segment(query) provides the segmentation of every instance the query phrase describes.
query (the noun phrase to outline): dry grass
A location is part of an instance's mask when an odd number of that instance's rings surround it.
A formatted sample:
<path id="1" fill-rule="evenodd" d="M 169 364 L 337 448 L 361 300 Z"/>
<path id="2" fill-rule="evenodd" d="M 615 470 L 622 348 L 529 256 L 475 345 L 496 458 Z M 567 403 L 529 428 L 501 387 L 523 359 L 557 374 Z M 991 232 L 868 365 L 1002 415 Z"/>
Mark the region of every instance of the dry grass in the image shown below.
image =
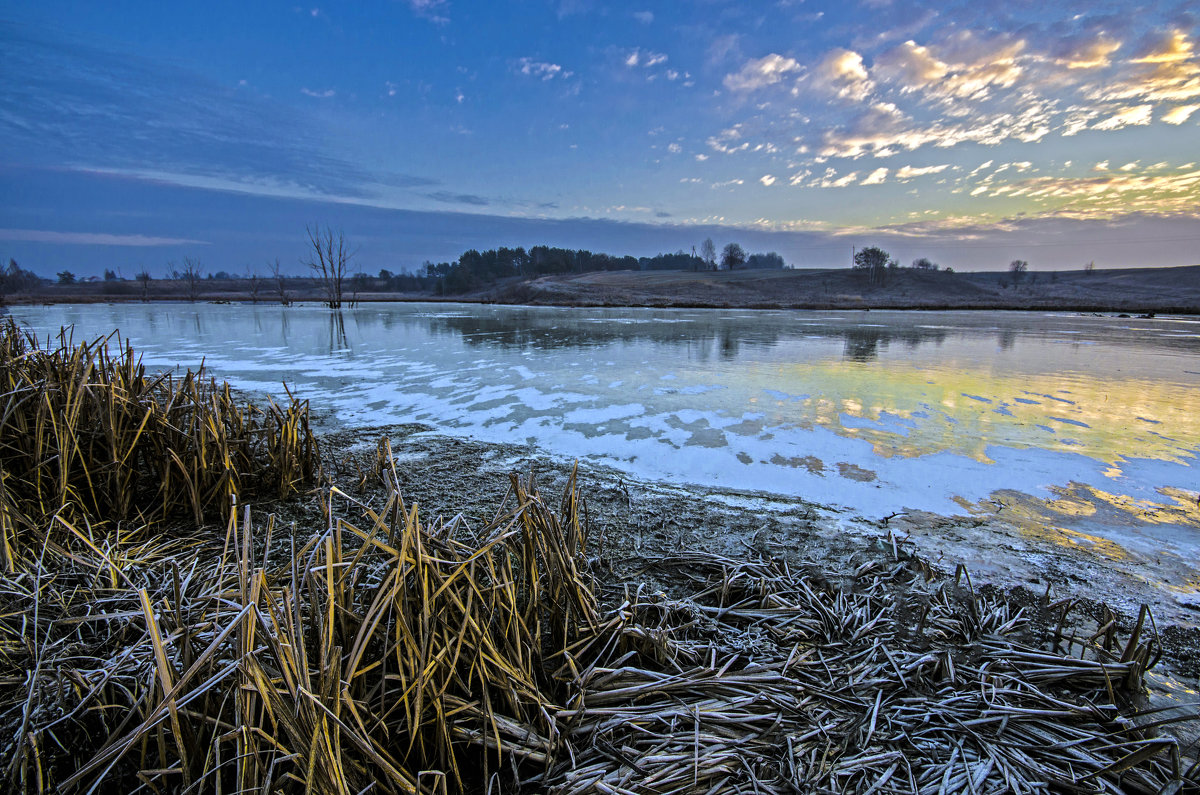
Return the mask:
<path id="1" fill-rule="evenodd" d="M 377 464 L 383 495 L 372 505 L 329 485 L 319 490 L 323 523 L 289 528 L 230 503 L 224 532 L 162 533 L 102 517 L 122 501 L 78 492 L 106 467 L 83 452 L 66 502 L 29 487 L 54 468 L 40 457 L 7 487 L 12 527 L 41 526 L 18 536 L 0 585 L 0 746 L 6 785 L 15 792 L 423 793 L 545 791 L 559 793 L 860 792 L 1180 792 L 1196 785 L 1197 767 L 1156 724 L 1195 717 L 1195 707 L 1157 715 L 1132 716 L 1128 703 L 1158 652 L 1151 622 L 1145 614 L 1130 637 L 1109 626 L 1087 637 L 1069 636 L 1068 623 L 1040 638 L 1008 604 L 977 595 L 966 579 L 944 583 L 897 546 L 855 572 L 852 586 L 842 588 L 773 560 L 732 560 L 697 552 L 653 563 L 681 583 L 687 599 L 645 593 L 633 584 L 601 583 L 587 567 L 587 528 L 573 478 L 556 508 L 516 477 L 494 520 L 473 528 L 460 518 L 424 522 L 400 492 L 395 460 L 385 440 Z M 66 427 L 54 408 L 47 427 Z M 60 510 L 76 499 L 89 510 Z M 178 509 L 196 513 L 192 497 Z M 128 367 L 129 355 L 106 365 Z"/>
<path id="2" fill-rule="evenodd" d="M 34 554 L 41 531 L 56 516 L 65 524 L 112 521 L 153 528 L 170 517 L 188 516 L 198 523 L 207 515 L 221 518 L 241 495 L 283 498 L 313 484 L 318 464 L 316 443 L 309 429 L 307 404 L 293 399 L 288 406 L 242 407 L 232 398 L 228 384 L 218 385 L 200 373 L 149 375 L 128 345 L 112 355 L 107 338 L 74 345 L 64 330 L 56 346 L 43 349 L 33 335 L 22 331 L 10 320 L 0 328 L 0 560 L 7 572 L 15 571 L 16 559 Z"/>

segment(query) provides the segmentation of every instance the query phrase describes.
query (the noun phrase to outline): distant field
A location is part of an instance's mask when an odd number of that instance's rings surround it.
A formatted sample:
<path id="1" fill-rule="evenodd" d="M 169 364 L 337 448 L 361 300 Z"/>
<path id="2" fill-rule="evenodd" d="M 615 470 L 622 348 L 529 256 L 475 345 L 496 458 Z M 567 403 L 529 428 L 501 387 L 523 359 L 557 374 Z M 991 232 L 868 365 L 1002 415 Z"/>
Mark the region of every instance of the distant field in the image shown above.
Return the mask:
<path id="1" fill-rule="evenodd" d="M 810 270 L 755 270 L 707 272 L 674 271 L 610 271 L 505 280 L 485 290 L 459 295 L 388 291 L 377 278 L 359 277 L 346 292 L 346 302 L 433 300 L 542 305 L 848 309 L 1058 309 L 1074 311 L 1200 313 L 1200 270 L 1200 266 L 1086 271 L 1029 272 L 1016 285 L 1008 272 L 954 273 L 903 268 L 889 272 L 881 283 L 873 283 L 865 272 L 842 269 Z M 241 279 L 203 279 L 194 291 L 177 280 L 156 280 L 145 286 L 129 281 L 51 285 L 0 298 L 11 303 L 198 300 L 252 301 L 269 304 L 281 301 L 276 285 Z M 284 290 L 289 301 L 321 301 L 323 296 L 320 284 L 311 278 L 288 279 Z"/>
<path id="2" fill-rule="evenodd" d="M 614 271 L 550 277 L 505 286 L 484 297 L 503 302 L 562 304 L 794 308 L 958 308 L 1017 309 L 1065 308 L 1083 311 L 1200 312 L 1200 266 L 1172 268 L 1029 273 L 1015 286 L 1009 272 L 953 273 L 901 269 L 889 272 L 883 284 L 872 283 L 865 273 L 848 270 L 811 270 L 692 272 L 669 271 L 651 272 Z"/>

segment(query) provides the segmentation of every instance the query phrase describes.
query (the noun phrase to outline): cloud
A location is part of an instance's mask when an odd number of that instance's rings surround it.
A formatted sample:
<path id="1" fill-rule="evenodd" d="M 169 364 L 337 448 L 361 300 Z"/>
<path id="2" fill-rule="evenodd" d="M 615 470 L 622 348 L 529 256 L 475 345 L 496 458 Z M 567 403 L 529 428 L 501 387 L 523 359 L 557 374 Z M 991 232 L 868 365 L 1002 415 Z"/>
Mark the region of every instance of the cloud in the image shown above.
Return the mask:
<path id="1" fill-rule="evenodd" d="M 536 61 L 527 57 L 523 57 L 517 60 L 517 69 L 521 74 L 534 77 L 546 82 L 557 78 L 568 79 L 573 76 L 573 72 L 566 70 L 560 65 L 548 62 Z"/>
<path id="2" fill-rule="evenodd" d="M 1176 106 L 1164 114 L 1161 118 L 1163 122 L 1174 125 L 1181 125 L 1187 121 L 1193 113 L 1200 109 L 1200 105 L 1193 104 L 1191 105 Z"/>
<path id="3" fill-rule="evenodd" d="M 800 70 L 800 64 L 794 59 L 772 53 L 761 58 L 748 61 L 739 72 L 726 75 L 723 82 L 729 90 L 741 92 L 751 92 L 779 83 L 785 77 Z"/>
<path id="4" fill-rule="evenodd" d="M 761 177 L 760 181 L 763 185 L 768 187 L 772 185 L 776 182 L 776 177 L 770 174 L 766 174 Z"/>
<path id="5" fill-rule="evenodd" d="M 440 12 L 448 8 L 449 4 L 448 0 L 404 0 L 414 13 L 423 18 L 439 24 L 449 23 L 449 19 Z"/>
<path id="6" fill-rule="evenodd" d="M 939 165 L 922 167 L 905 166 L 898 169 L 895 173 L 895 178 L 899 181 L 908 181 L 917 177 L 940 173 L 950 167 L 948 163 Z M 982 169 L 990 165 L 992 161 L 988 161 L 988 163 L 980 167 Z"/>
<path id="7" fill-rule="evenodd" d="M 424 194 L 426 197 L 438 202 L 454 204 L 465 204 L 475 206 L 486 206 L 490 204 L 488 199 L 472 194 L 466 194 L 454 193 L 446 191 L 437 191 Z"/>
<path id="8" fill-rule="evenodd" d="M 1071 47 L 1056 60 L 1057 64 L 1071 70 L 1088 70 L 1108 67 L 1111 63 L 1111 55 L 1121 48 L 1121 42 L 1111 38 L 1103 31 L 1094 36 L 1073 42 Z"/>
<path id="9" fill-rule="evenodd" d="M 645 11 L 637 11 L 632 14 L 633 18 L 642 24 L 647 25 L 651 24 L 654 20 L 654 16 L 653 12 L 647 10 Z"/>
<path id="10" fill-rule="evenodd" d="M 1092 130 L 1117 130 L 1129 126 L 1142 126 L 1150 124 L 1152 118 L 1153 106 L 1148 104 L 1138 105 L 1122 109 L 1108 118 L 1093 125 Z"/>
<path id="11" fill-rule="evenodd" d="M 750 142 L 742 140 L 741 125 L 737 124 L 730 128 L 723 130 L 718 134 L 709 138 L 706 142 L 713 150 L 723 154 L 732 154 L 750 149 Z"/>
<path id="12" fill-rule="evenodd" d="M 928 48 L 910 40 L 881 55 L 874 61 L 877 73 L 899 86 L 901 93 L 908 93 L 922 89 L 944 77 L 949 72 L 949 66 L 931 54 Z"/>
<path id="13" fill-rule="evenodd" d="M 979 101 L 990 98 L 997 88 L 1012 88 L 1022 77 L 1024 70 L 1019 59 L 1026 46 L 1025 40 L 1009 40 L 1003 37 L 983 39 L 967 30 L 954 36 L 938 49 L 948 68 L 947 75 L 929 88 L 932 96 L 953 99 Z"/>
<path id="14" fill-rule="evenodd" d="M 889 172 L 889 168 L 881 167 L 873 171 L 864 178 L 860 184 L 865 186 L 870 185 L 875 185 L 884 183 Z"/>
<path id="15" fill-rule="evenodd" d="M 1114 218 L 1133 212 L 1157 215 L 1186 215 L 1198 218 L 1194 198 L 1200 187 L 1200 170 L 1194 170 L 1163 174 L 1108 173 L 1093 177 L 1037 177 L 996 185 L 987 191 L 988 196 L 1021 198 L 1046 205 L 1047 210 L 1061 216 L 1092 219 Z"/>
<path id="16" fill-rule="evenodd" d="M 662 53 L 658 53 L 651 51 L 643 51 L 639 48 L 630 52 L 624 60 L 625 65 L 632 68 L 642 66 L 640 67 L 649 68 L 663 64 L 668 61 L 668 56 Z"/>
<path id="17" fill-rule="evenodd" d="M 827 53 L 818 64 L 813 76 L 813 84 L 839 98 L 860 102 L 866 99 L 872 92 L 874 88 L 860 54 L 854 51 L 838 48 Z"/>
<path id="18" fill-rule="evenodd" d="M 137 234 L 119 234 L 64 232 L 48 230 L 16 229 L 0 229 L 0 240 L 59 244 L 139 247 L 150 247 L 184 245 L 209 245 L 206 241 L 183 238 L 160 237 Z"/>
<path id="19" fill-rule="evenodd" d="M 1087 94 L 1090 99 L 1109 102 L 1135 100 L 1160 102 L 1167 101 L 1186 101 L 1200 97 L 1200 59 L 1191 40 L 1184 31 L 1173 30 L 1163 34 L 1142 49 L 1139 55 L 1122 65 L 1119 74 L 1089 87 Z"/>
<path id="20" fill-rule="evenodd" d="M 825 173 L 808 184 L 809 187 L 832 188 L 839 188 L 846 187 L 854 183 L 858 177 L 857 171 L 838 177 L 837 169 L 831 167 L 826 169 Z"/>
<path id="21" fill-rule="evenodd" d="M 673 142 L 667 145 L 668 151 L 674 154 L 682 153 L 682 147 L 678 142 Z"/>
<path id="22" fill-rule="evenodd" d="M 329 89 L 322 91 L 311 90 L 305 87 L 301 89 L 301 93 L 307 96 L 317 98 L 333 98 L 336 94 L 335 90 Z"/>

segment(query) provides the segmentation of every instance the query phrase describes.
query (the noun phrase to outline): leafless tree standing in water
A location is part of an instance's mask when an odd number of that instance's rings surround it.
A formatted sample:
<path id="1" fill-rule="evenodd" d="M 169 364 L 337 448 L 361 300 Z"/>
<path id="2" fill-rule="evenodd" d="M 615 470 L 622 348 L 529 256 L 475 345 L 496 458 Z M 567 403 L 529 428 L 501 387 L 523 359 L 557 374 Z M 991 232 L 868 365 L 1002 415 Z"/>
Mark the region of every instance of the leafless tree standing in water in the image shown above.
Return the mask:
<path id="1" fill-rule="evenodd" d="M 183 269 L 179 274 L 179 278 L 185 282 L 189 300 L 193 302 L 197 300 L 199 284 L 202 274 L 199 260 L 188 257 L 183 258 Z"/>
<path id="2" fill-rule="evenodd" d="M 279 260 L 276 258 L 273 263 L 268 263 L 268 267 L 275 284 L 278 299 L 281 305 L 286 306 L 290 306 L 291 300 L 286 288 L 286 277 L 282 274 Z"/>
<path id="3" fill-rule="evenodd" d="M 247 265 L 246 270 L 246 279 L 248 286 L 249 295 L 252 303 L 257 305 L 262 289 L 262 281 L 254 269 Z"/>
<path id="4" fill-rule="evenodd" d="M 321 282 L 326 298 L 325 304 L 331 309 L 340 309 L 343 301 L 344 283 L 348 273 L 350 261 L 356 253 L 349 249 L 342 231 L 327 227 L 323 229 L 318 225 L 306 228 L 310 246 L 310 256 L 306 263 Z"/>
<path id="5" fill-rule="evenodd" d="M 148 296 L 150 284 L 152 277 L 144 267 L 134 278 L 141 284 L 141 300 L 144 302 L 148 301 Z"/>

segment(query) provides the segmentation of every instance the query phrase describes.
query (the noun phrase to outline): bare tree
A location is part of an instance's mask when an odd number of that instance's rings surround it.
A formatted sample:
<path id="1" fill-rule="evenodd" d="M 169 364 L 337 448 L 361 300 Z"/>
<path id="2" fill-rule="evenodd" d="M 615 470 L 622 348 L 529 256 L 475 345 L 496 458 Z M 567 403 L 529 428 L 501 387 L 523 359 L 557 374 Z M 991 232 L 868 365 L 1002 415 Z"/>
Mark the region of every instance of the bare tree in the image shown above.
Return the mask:
<path id="1" fill-rule="evenodd" d="M 1028 271 L 1028 262 L 1023 260 L 1015 260 L 1010 263 L 1009 269 L 1014 286 L 1019 285 Z"/>
<path id="2" fill-rule="evenodd" d="M 251 301 L 255 304 L 258 302 L 263 286 L 262 279 L 257 275 L 256 271 L 249 266 L 246 266 L 246 278 L 248 286 L 248 290 Z"/>
<path id="3" fill-rule="evenodd" d="M 717 262 L 717 258 L 715 245 L 711 237 L 705 239 L 700 248 L 700 256 L 704 263 L 706 270 L 716 270 Z"/>
<path id="4" fill-rule="evenodd" d="M 186 286 L 189 300 L 193 302 L 197 300 L 199 289 L 199 285 L 202 274 L 199 260 L 188 257 L 183 258 L 183 270 L 178 272 L 178 278 L 182 280 Z"/>
<path id="5" fill-rule="evenodd" d="M 143 267 L 140 272 L 134 277 L 141 284 L 141 298 L 143 302 L 148 300 L 149 287 L 152 280 L 152 277 L 147 270 Z"/>
<path id="6" fill-rule="evenodd" d="M 286 278 L 281 271 L 281 266 L 278 258 L 276 258 L 273 263 L 268 263 L 268 267 L 275 285 L 278 299 L 281 305 L 286 306 L 290 306 L 291 302 L 290 296 L 286 288 Z"/>
<path id="7" fill-rule="evenodd" d="M 340 309 L 343 301 L 344 284 L 348 274 L 350 261 L 356 252 L 348 248 L 343 231 L 327 227 L 323 230 L 318 224 L 311 227 L 306 226 L 310 249 L 309 259 L 305 262 L 321 282 L 326 298 L 325 303 L 329 308 Z"/>

